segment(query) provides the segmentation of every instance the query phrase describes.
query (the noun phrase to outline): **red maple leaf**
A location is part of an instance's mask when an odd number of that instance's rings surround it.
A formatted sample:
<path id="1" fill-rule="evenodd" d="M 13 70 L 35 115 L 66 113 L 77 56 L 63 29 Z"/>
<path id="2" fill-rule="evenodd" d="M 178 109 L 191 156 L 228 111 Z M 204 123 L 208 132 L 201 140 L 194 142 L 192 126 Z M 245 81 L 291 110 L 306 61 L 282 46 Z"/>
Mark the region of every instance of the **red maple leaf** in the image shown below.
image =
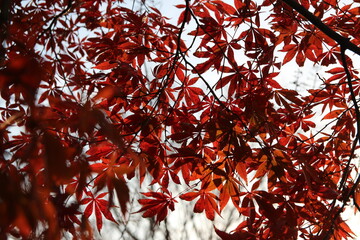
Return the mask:
<path id="1" fill-rule="evenodd" d="M 87 205 L 84 211 L 84 215 L 87 219 L 88 218 L 92 215 L 93 211 L 95 213 L 96 225 L 99 232 L 102 228 L 103 224 L 103 217 L 115 223 L 117 223 L 112 214 L 110 210 L 109 201 L 103 198 L 108 194 L 107 192 L 101 193 L 95 197 L 91 192 L 87 191 L 86 192 L 87 198 L 85 198 L 80 201 L 80 205 Z"/>
<path id="2" fill-rule="evenodd" d="M 143 217 L 148 218 L 156 216 L 156 220 L 155 218 L 156 223 L 158 223 L 165 219 L 168 213 L 168 209 L 169 209 L 174 212 L 175 207 L 174 203 L 177 202 L 171 195 L 168 191 L 168 193 L 154 192 L 145 192 L 147 193 L 142 193 L 144 196 L 154 198 L 152 199 L 139 199 L 138 202 L 142 205 L 141 209 L 136 212 L 143 212 Z"/>

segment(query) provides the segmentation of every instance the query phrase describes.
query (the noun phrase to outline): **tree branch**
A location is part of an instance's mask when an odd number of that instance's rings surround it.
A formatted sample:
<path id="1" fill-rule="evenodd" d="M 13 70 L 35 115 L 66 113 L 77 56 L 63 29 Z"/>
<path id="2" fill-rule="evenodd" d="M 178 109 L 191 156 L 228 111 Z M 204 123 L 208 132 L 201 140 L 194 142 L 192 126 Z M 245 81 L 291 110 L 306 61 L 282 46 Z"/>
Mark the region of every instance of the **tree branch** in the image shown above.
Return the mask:
<path id="1" fill-rule="evenodd" d="M 281 1 L 285 3 L 300 14 L 329 37 L 338 43 L 342 48 L 350 50 L 360 56 L 360 48 L 351 42 L 348 38 L 344 37 L 335 31 L 325 24 L 320 19 L 310 12 L 304 7 L 294 0 L 283 0 Z"/>

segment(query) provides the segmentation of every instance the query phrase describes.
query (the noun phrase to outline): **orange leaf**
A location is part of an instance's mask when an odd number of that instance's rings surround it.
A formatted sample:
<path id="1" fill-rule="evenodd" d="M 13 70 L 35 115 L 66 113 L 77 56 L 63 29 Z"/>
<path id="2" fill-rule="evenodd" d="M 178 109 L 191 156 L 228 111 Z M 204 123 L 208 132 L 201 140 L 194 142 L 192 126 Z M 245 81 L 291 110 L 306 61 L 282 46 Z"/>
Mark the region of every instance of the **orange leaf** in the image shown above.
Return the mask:
<path id="1" fill-rule="evenodd" d="M 330 112 L 323 117 L 323 121 L 325 119 L 333 119 L 339 117 L 339 115 L 343 113 L 345 111 L 343 110 L 334 110 Z"/>

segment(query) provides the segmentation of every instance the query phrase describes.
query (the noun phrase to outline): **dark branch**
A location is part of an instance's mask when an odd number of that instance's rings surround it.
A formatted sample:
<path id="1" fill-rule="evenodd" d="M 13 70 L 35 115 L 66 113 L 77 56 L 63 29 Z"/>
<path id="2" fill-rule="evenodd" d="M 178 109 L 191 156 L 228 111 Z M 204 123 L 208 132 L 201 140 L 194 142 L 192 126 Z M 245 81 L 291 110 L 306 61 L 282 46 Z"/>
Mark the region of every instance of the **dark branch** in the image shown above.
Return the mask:
<path id="1" fill-rule="evenodd" d="M 302 15 L 305 18 L 329 37 L 338 43 L 342 48 L 350 50 L 360 56 L 360 48 L 351 42 L 348 38 L 344 37 L 333 30 L 328 26 L 321 21 L 321 19 L 320 19 L 310 12 L 304 7 L 294 0 L 281 0 Z"/>

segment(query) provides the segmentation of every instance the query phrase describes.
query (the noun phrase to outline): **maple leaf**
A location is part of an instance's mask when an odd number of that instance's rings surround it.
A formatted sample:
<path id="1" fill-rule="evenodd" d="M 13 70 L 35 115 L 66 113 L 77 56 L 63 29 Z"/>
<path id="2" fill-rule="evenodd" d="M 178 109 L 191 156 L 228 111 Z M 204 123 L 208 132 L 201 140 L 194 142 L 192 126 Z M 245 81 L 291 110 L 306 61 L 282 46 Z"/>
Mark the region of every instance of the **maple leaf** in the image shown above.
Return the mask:
<path id="1" fill-rule="evenodd" d="M 218 229 L 214 226 L 215 231 L 218 236 L 221 237 L 222 240 L 233 240 L 242 239 L 247 240 L 254 239 L 254 235 L 245 231 L 237 231 L 233 233 L 230 234 L 225 232 Z"/>
<path id="2" fill-rule="evenodd" d="M 109 202 L 103 198 L 108 194 L 107 192 L 101 193 L 95 197 L 91 192 L 87 191 L 86 190 L 86 195 L 89 197 L 84 198 L 80 201 L 80 205 L 87 205 L 84 211 L 84 215 L 87 219 L 88 218 L 92 215 L 93 211 L 95 213 L 96 225 L 99 232 L 101 231 L 103 224 L 103 217 L 115 223 L 117 223 L 109 209 Z"/>
<path id="3" fill-rule="evenodd" d="M 202 190 L 201 190 L 197 192 L 191 192 L 180 195 L 180 198 L 184 200 L 190 201 L 196 198 L 196 197 L 200 197 L 195 204 L 194 208 L 194 212 L 198 213 L 202 213 L 205 210 L 206 217 L 211 220 L 214 220 L 216 212 L 219 216 L 220 215 L 220 211 L 218 210 L 218 206 L 216 202 L 217 201 L 219 200 L 217 196 L 213 193 Z"/>
<path id="4" fill-rule="evenodd" d="M 226 182 L 222 187 L 220 191 L 220 197 L 219 195 L 220 203 L 219 201 L 220 207 L 220 212 L 223 210 L 226 205 L 230 198 L 231 198 L 233 202 L 235 207 L 239 207 L 238 206 L 240 202 L 240 193 L 238 189 L 239 182 L 235 179 L 229 178 Z"/>
<path id="5" fill-rule="evenodd" d="M 153 199 L 139 199 L 138 202 L 142 205 L 141 209 L 136 212 L 143 212 L 142 216 L 148 218 L 156 216 L 155 222 L 158 223 L 165 219 L 168 213 L 168 209 L 169 209 L 174 212 L 175 207 L 174 203 L 178 202 L 173 198 L 169 192 L 165 193 L 155 192 L 147 192 L 142 194 L 147 197 L 151 197 Z"/>
<path id="6" fill-rule="evenodd" d="M 95 69 L 104 70 L 108 70 L 118 65 L 117 63 L 104 62 L 102 63 L 101 63 L 97 65 L 94 67 Z"/>

